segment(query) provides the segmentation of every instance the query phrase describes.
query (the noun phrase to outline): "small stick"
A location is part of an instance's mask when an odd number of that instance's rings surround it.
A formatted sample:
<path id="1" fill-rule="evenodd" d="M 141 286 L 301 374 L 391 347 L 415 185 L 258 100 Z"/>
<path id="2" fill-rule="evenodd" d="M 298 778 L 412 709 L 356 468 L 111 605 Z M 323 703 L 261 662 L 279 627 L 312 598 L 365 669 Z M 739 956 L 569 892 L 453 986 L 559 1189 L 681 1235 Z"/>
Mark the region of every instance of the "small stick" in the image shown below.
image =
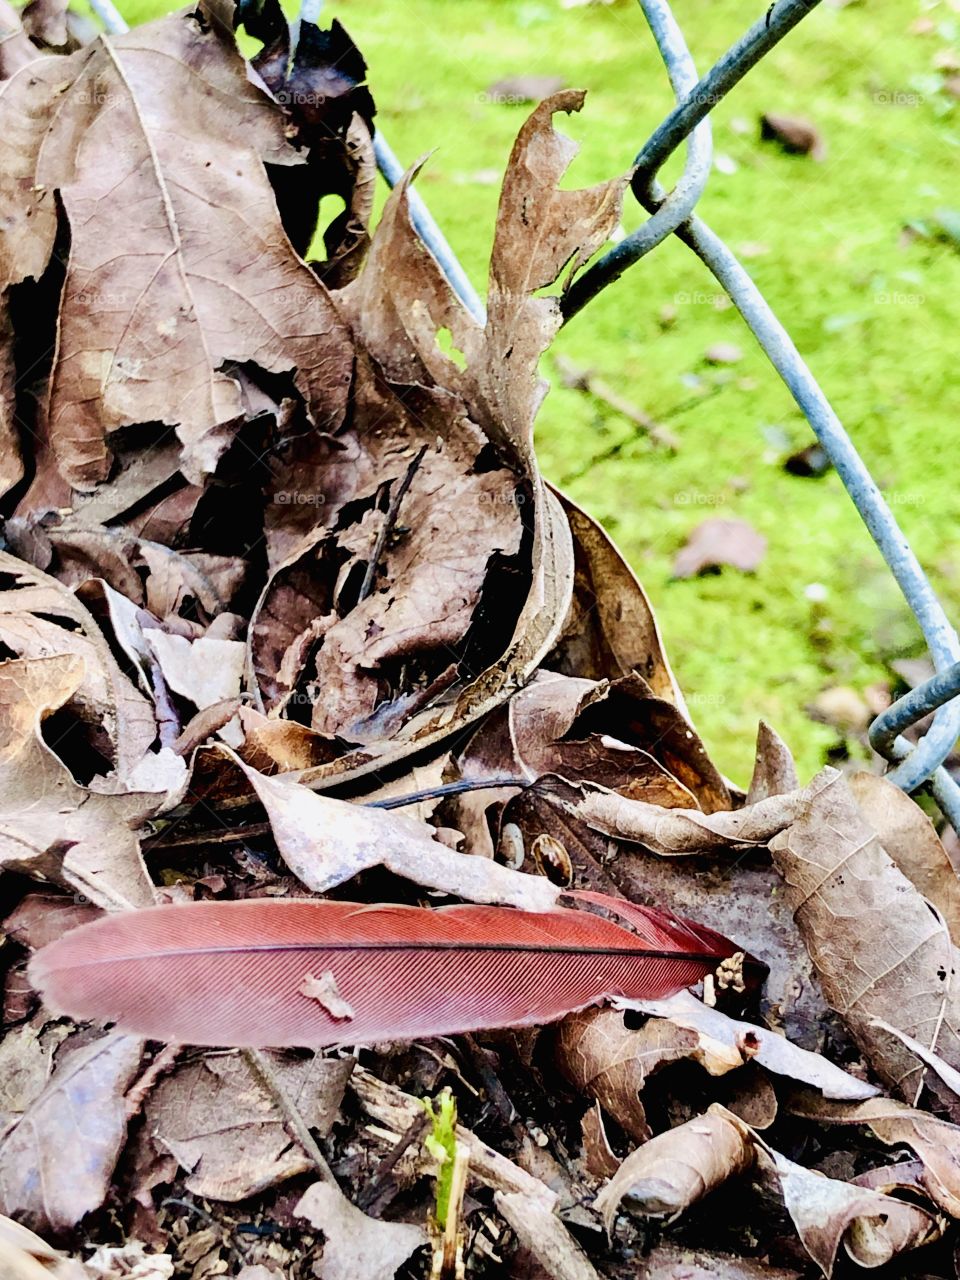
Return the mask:
<path id="1" fill-rule="evenodd" d="M 404 1154 L 414 1142 L 420 1138 L 429 1123 L 427 1114 L 425 1113 L 415 1118 L 389 1152 L 380 1162 L 370 1180 L 361 1190 L 357 1198 L 357 1207 L 373 1217 L 377 1217 L 386 1204 L 382 1191 L 383 1185 Z"/>
<path id="2" fill-rule="evenodd" d="M 524 789 L 533 786 L 533 779 L 509 776 L 484 779 L 465 779 L 386 799 L 360 802 L 360 806 L 389 810 L 415 805 L 427 800 L 444 798 L 478 790 L 508 788 Z M 209 845 L 240 843 L 246 840 L 268 836 L 273 832 L 269 822 L 242 825 L 234 828 L 196 832 L 165 839 L 162 834 L 144 841 L 143 848 L 148 851 L 161 848 L 169 849 L 200 844 Z"/>
<path id="3" fill-rule="evenodd" d="M 622 396 L 604 380 L 596 376 L 586 369 L 582 369 L 564 357 L 556 356 L 555 364 L 564 386 L 570 389 L 580 390 L 607 405 L 615 411 L 625 417 L 649 437 L 654 444 L 676 452 L 680 446 L 679 438 L 643 410 Z"/>
<path id="4" fill-rule="evenodd" d="M 428 445 L 424 444 L 410 463 L 404 477 L 391 501 L 375 544 L 373 552 L 368 562 L 358 598 L 358 604 L 370 596 L 373 590 L 376 571 L 388 538 L 396 523 L 400 506 L 426 453 Z"/>
<path id="5" fill-rule="evenodd" d="M 335 1177 L 301 1113 L 287 1094 L 266 1057 L 259 1049 L 245 1049 L 242 1053 L 255 1075 L 277 1105 L 292 1131 L 293 1135 L 313 1161 L 321 1179 L 339 1190 Z"/>

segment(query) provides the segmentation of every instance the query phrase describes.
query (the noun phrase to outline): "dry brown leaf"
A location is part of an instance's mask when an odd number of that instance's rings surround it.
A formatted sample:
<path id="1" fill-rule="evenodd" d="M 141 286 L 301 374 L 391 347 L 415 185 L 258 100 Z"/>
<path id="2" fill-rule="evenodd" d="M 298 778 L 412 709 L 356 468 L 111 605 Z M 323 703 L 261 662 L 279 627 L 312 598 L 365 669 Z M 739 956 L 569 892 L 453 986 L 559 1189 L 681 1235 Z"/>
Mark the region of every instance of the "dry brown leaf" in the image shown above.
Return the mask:
<path id="1" fill-rule="evenodd" d="M 120 669 L 92 615 L 71 592 L 53 578 L 5 552 L 0 552 L 0 573 L 4 574 L 6 590 L 0 591 L 0 640 L 23 660 L 71 655 L 83 661 L 82 674 L 70 698 L 72 711 L 80 718 L 93 746 L 113 765 L 117 779 L 122 785 L 142 763 L 157 734 L 153 708 Z"/>
<path id="2" fill-rule="evenodd" d="M 566 495 L 557 493 L 572 530 L 575 561 L 575 585 L 570 610 L 555 650 L 546 661 L 549 668 L 591 680 L 614 679 L 636 672 L 642 676 L 657 697 L 673 703 L 685 716 L 687 712 L 683 696 L 667 658 L 654 612 L 639 580 L 605 530 Z"/>
<path id="3" fill-rule="evenodd" d="M 69 0 L 31 0 L 21 12 L 24 28 L 32 39 L 43 45 L 62 50 L 70 41 L 67 23 Z"/>
<path id="4" fill-rule="evenodd" d="M 114 1168 L 126 1138 L 127 1114 L 123 1096 L 140 1066 L 144 1042 L 132 1036 L 109 1035 L 66 1054 L 62 1050 L 50 1082 L 13 1129 L 0 1140 L 0 1210 L 40 1230 L 60 1232 L 72 1229 L 86 1213 L 101 1206 L 108 1192 Z"/>
<path id="5" fill-rule="evenodd" d="M 911 797 L 883 777 L 861 771 L 847 776 L 847 782 L 863 816 L 877 834 L 887 854 L 923 896 L 932 902 L 945 920 L 955 945 L 960 941 L 960 882 L 931 821 Z"/>
<path id="6" fill-rule="evenodd" d="M 581 1128 L 584 1166 L 590 1176 L 599 1180 L 612 1177 L 619 1166 L 620 1161 L 611 1148 L 604 1124 L 602 1111 L 599 1103 L 595 1102 L 584 1114 L 581 1120 Z"/>
<path id="7" fill-rule="evenodd" d="M 642 1217 L 673 1218 L 729 1179 L 757 1167 L 779 1192 L 803 1244 L 826 1277 L 830 1277 L 840 1244 L 861 1266 L 880 1266 L 899 1254 L 937 1239 L 942 1229 L 936 1219 L 912 1204 L 802 1168 L 768 1146 L 750 1127 L 722 1106 L 715 1104 L 705 1113 L 652 1139 L 629 1156 L 595 1202 L 609 1230 L 621 1201 Z"/>
<path id="8" fill-rule="evenodd" d="M 43 719 L 64 705 L 81 683 L 86 668 L 76 655 L 28 660 L 15 660 L 0 664 L 0 830 L 0 865 L 61 883 L 100 906 L 116 909 L 153 904 L 154 890 L 144 866 L 135 829 L 160 808 L 159 795 L 138 793 L 102 794 L 80 787 L 40 735 Z"/>
<path id="9" fill-rule="evenodd" d="M 809 950 L 827 1000 L 841 1016 L 878 1075 L 908 1102 L 915 1102 L 924 1067 L 902 1041 L 876 1024 L 879 1020 L 906 1033 L 938 1053 L 949 1065 L 960 1069 L 960 1005 L 956 976 L 958 956 L 943 922 L 887 854 L 879 838 L 862 815 L 842 775 L 825 768 L 804 793 L 794 821 L 770 842 L 772 856 L 787 885 L 787 899 Z"/>
<path id="10" fill-rule="evenodd" d="M 754 1164 L 754 1149 L 740 1121 L 722 1108 L 712 1107 L 707 1113 L 654 1137 L 631 1153 L 623 1162 L 611 1181 L 596 1198 L 595 1207 L 601 1213 L 609 1234 L 619 1206 L 626 1198 L 629 1209 L 642 1216 L 672 1220 L 730 1178 L 748 1170 Z"/>
<path id="11" fill-rule="evenodd" d="M 629 1002 L 630 1007 L 651 1015 L 656 1019 L 668 1019 L 674 1026 L 697 1032 L 703 1038 L 705 1054 L 710 1043 L 734 1052 L 737 1060 L 731 1065 L 738 1066 L 748 1058 L 771 1072 L 815 1087 L 827 1098 L 854 1101 L 873 1097 L 878 1091 L 874 1086 L 845 1072 L 821 1055 L 809 1052 L 779 1034 L 757 1025 L 732 1018 L 718 1009 L 708 1007 L 687 990 L 667 1000 Z M 722 1074 L 724 1055 L 719 1048 L 714 1054 L 715 1066 L 708 1057 L 701 1062 L 711 1074 Z"/>
<path id="12" fill-rule="evenodd" d="M 234 1053 L 204 1055 L 201 1059 L 183 1063 L 156 1085 L 145 1106 L 146 1132 L 140 1137 L 156 1155 L 170 1152 L 187 1175 L 184 1184 L 194 1195 L 213 1200 L 233 1202 L 247 1198 L 314 1167 L 311 1158 L 286 1132 L 284 1119 L 243 1056 Z M 327 1059 L 317 1056 L 305 1059 L 269 1054 L 271 1069 L 310 1127 L 325 1136 L 335 1119 L 353 1063 L 351 1059 Z"/>
<path id="13" fill-rule="evenodd" d="M 937 1205 L 954 1218 L 960 1217 L 960 1127 L 892 1099 L 881 1098 L 850 1104 L 827 1100 L 798 1090 L 791 1098 L 789 1108 L 792 1113 L 825 1123 L 869 1126 L 881 1141 L 893 1147 L 909 1146 L 915 1151 L 923 1167 L 922 1185 Z"/>
<path id="14" fill-rule="evenodd" d="M 72 233 L 48 412 L 50 439 L 61 475 L 80 488 L 106 479 L 111 459 L 104 433 L 127 424 L 166 422 L 178 428 L 186 474 L 196 479 L 214 469 L 244 411 L 239 385 L 221 367 L 250 360 L 273 374 L 291 373 L 321 426 L 337 426 L 344 411 L 352 361 L 348 336 L 322 286 L 286 242 L 264 163 L 288 165 L 299 161 L 284 139 L 282 117 L 268 98 L 251 84 L 228 29 L 183 12 L 121 36 L 103 36 L 68 59 L 43 60 L 36 73 L 15 77 L 0 103 L 0 129 L 22 182 L 10 201 L 19 226 L 37 225 L 14 243 L 28 255 L 17 275 L 39 275 L 52 245 L 54 191 L 59 192 Z M 146 209 L 152 209 L 151 233 L 144 239 Z"/>
<path id="15" fill-rule="evenodd" d="M 531 910 L 547 910 L 556 904 L 559 890 L 544 878 L 515 871 L 489 860 L 455 852 L 433 838 L 436 830 L 424 823 L 392 812 L 367 807 L 319 795 L 289 777 L 266 777 L 238 761 L 267 813 L 280 854 L 298 879 L 309 889 L 322 893 L 371 867 L 381 866 L 406 879 L 472 901 L 518 906 Z"/>
<path id="16" fill-rule="evenodd" d="M 614 1119 L 638 1142 L 646 1141 L 651 1133 L 639 1095 L 649 1075 L 671 1062 L 695 1056 L 699 1047 L 699 1036 L 694 1032 L 654 1018 L 638 1030 L 627 1029 L 622 1015 L 608 1009 L 589 1009 L 565 1017 L 557 1031 L 557 1054 L 562 1072 L 577 1089 L 593 1096 Z M 726 1069 L 741 1065 L 743 1058 L 734 1051 Z"/>
<path id="17" fill-rule="evenodd" d="M 385 1222 L 368 1216 L 358 1209 L 334 1186 L 326 1182 L 316 1182 L 309 1187 L 293 1210 L 294 1216 L 305 1219 L 324 1236 L 323 1254 L 313 1271 L 320 1280 L 355 1280 L 362 1276 L 366 1280 L 392 1280 L 397 1270 L 415 1251 L 428 1243 L 427 1233 L 422 1227 L 413 1224 Z"/>
<path id="18" fill-rule="evenodd" d="M 758 731 L 754 769 L 745 802 L 749 806 L 765 799 L 798 790 L 800 785 L 792 754 L 774 730 L 765 722 L 761 720 Z"/>

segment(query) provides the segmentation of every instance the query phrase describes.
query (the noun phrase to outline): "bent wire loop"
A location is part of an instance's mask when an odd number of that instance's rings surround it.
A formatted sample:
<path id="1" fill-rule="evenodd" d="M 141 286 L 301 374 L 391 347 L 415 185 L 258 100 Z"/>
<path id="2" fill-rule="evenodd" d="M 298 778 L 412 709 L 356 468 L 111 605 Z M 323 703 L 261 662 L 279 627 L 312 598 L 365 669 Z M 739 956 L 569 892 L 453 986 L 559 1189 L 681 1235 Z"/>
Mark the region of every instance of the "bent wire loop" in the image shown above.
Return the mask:
<path id="1" fill-rule="evenodd" d="M 667 0 L 639 0 L 678 102 L 637 154 L 631 184 L 635 196 L 651 215 L 647 221 L 600 257 L 577 277 L 558 301 L 566 322 L 592 298 L 673 233 L 701 259 L 724 288 L 819 439 L 904 596 L 929 647 L 937 673 L 880 714 L 868 733 L 873 748 L 894 764 L 886 777 L 908 793 L 927 783 L 947 819 L 960 831 L 960 788 L 943 766 L 960 733 L 960 642 L 934 590 L 874 480 L 806 363 L 744 267 L 724 242 L 692 212 L 706 187 L 713 158 L 708 113 L 770 49 L 818 5 L 819 0 L 777 0 L 701 79 Z M 410 190 L 412 224 L 468 311 L 482 325 L 486 319 L 483 303 L 419 194 Z M 373 141 L 379 171 L 392 187 L 405 171 L 379 130 Z M 655 177 L 666 159 L 685 141 L 688 147 L 683 173 L 669 193 Z M 107 32 L 119 33 L 129 29 L 111 0 L 90 0 Z M 914 746 L 902 734 L 933 710 L 932 725 Z M 321 0 L 304 0 L 303 18 L 316 21 Z"/>

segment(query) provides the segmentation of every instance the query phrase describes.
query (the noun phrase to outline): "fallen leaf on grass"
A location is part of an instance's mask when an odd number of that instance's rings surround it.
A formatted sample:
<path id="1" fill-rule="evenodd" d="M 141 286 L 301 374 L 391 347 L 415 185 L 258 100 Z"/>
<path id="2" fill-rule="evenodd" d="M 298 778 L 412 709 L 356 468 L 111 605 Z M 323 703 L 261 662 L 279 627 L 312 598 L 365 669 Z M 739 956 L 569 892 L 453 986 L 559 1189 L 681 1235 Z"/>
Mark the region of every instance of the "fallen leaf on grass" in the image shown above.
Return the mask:
<path id="1" fill-rule="evenodd" d="M 284 1119 L 243 1056 L 233 1053 L 205 1055 L 196 1061 L 185 1062 L 158 1083 L 145 1104 L 146 1127 L 139 1141 L 157 1156 L 170 1151 L 186 1175 L 184 1186 L 198 1197 L 235 1203 L 313 1168 L 312 1160 L 285 1130 Z M 270 1064 L 285 1091 L 313 1129 L 325 1136 L 334 1122 L 353 1063 L 352 1059 L 299 1058 L 271 1053 Z"/>
<path id="2" fill-rule="evenodd" d="M 143 1053 L 143 1041 L 126 1035 L 109 1035 L 63 1055 L 43 1092 L 37 1097 L 13 1129 L 0 1140 L 0 1210 L 40 1230 L 69 1231 L 90 1211 L 100 1207 L 109 1190 L 114 1169 L 126 1138 L 127 1113 L 123 1095 L 138 1071 Z"/>
<path id="3" fill-rule="evenodd" d="M 797 117 L 773 113 L 765 113 L 760 120 L 760 135 L 762 140 L 776 141 L 787 153 L 809 155 L 816 161 L 823 161 L 826 156 L 826 145 L 820 130 L 810 121 Z"/>
<path id="4" fill-rule="evenodd" d="M 943 922 L 888 855 L 879 838 L 862 815 L 845 780 L 836 770 L 824 769 L 804 793 L 794 821 L 770 842 L 771 855 L 786 884 L 786 896 L 815 966 L 827 1000 L 841 1016 L 878 1075 L 907 1101 L 914 1103 L 924 1066 L 903 1042 L 876 1024 L 883 1021 L 929 1046 L 951 1066 L 960 1069 L 960 1004 L 956 977 L 958 956 Z M 956 1115 L 958 1103 L 953 1093 L 942 1101 Z M 937 1079 L 927 1074 L 928 1086 Z"/>
<path id="5" fill-rule="evenodd" d="M 309 1187 L 293 1210 L 294 1216 L 308 1221 L 312 1227 L 324 1234 L 323 1256 L 315 1265 L 315 1274 L 322 1280 L 355 1280 L 362 1276 L 366 1280 L 392 1280 L 398 1269 L 414 1252 L 429 1242 L 426 1230 L 415 1224 L 386 1222 L 369 1217 L 353 1205 L 335 1186 L 325 1182 L 316 1182 Z"/>
<path id="6" fill-rule="evenodd" d="M 767 540 L 744 520 L 718 518 L 705 520 L 695 528 L 674 560 L 673 573 L 675 578 L 688 578 L 728 565 L 749 574 L 758 567 L 766 554 Z"/>

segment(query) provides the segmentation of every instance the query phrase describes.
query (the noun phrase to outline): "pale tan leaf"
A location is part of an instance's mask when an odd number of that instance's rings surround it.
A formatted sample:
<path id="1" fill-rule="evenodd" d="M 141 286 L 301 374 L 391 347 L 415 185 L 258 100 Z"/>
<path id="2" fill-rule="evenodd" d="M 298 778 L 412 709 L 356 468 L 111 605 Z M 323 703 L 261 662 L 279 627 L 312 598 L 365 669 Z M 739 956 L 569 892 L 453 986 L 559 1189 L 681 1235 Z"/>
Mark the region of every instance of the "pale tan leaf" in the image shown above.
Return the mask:
<path id="1" fill-rule="evenodd" d="M 218 1052 L 180 1065 L 154 1088 L 145 1106 L 146 1132 L 140 1138 L 158 1154 L 170 1151 L 186 1174 L 185 1186 L 196 1195 L 213 1200 L 232 1202 L 245 1199 L 314 1167 L 311 1158 L 287 1133 L 283 1117 L 242 1054 Z M 353 1063 L 351 1059 L 296 1058 L 270 1053 L 270 1066 L 310 1127 L 325 1136 L 334 1122 Z"/>
<path id="2" fill-rule="evenodd" d="M 885 1021 L 938 1053 L 950 1065 L 960 1070 L 960 1004 L 956 988 L 957 954 L 944 924 L 886 852 L 880 840 L 861 813 L 844 779 L 834 770 L 826 768 L 808 788 L 793 823 L 771 841 L 771 854 L 787 886 L 787 897 L 818 974 L 826 998 L 843 1019 L 878 1075 L 907 1101 L 914 1102 L 924 1067 L 906 1045 L 877 1024 Z"/>
<path id="3" fill-rule="evenodd" d="M 960 882 L 931 821 L 911 797 L 883 777 L 862 771 L 848 775 L 847 780 L 861 813 L 877 834 L 887 854 L 923 896 L 932 902 L 945 920 L 955 945 L 960 943 Z"/>
<path id="4" fill-rule="evenodd" d="M 665 1000 L 629 1002 L 629 1006 L 660 1019 L 667 1019 L 677 1027 L 695 1030 L 703 1036 L 736 1052 L 741 1062 L 750 1059 L 772 1072 L 819 1089 L 824 1097 L 854 1101 L 873 1097 L 878 1091 L 876 1087 L 845 1072 L 820 1054 L 812 1053 L 778 1034 L 755 1024 L 734 1019 L 718 1009 L 710 1008 L 687 990 Z M 723 1062 L 718 1054 L 718 1066 Z M 704 1061 L 707 1071 L 712 1068 Z"/>
<path id="5" fill-rule="evenodd" d="M 0 1209 L 29 1225 L 58 1232 L 72 1229 L 86 1213 L 99 1207 L 108 1193 L 113 1172 L 126 1136 L 127 1116 L 123 1095 L 140 1067 L 144 1042 L 132 1036 L 110 1035 L 69 1053 L 59 1062 L 45 1090 L 30 1106 L 17 1125 L 0 1140 Z"/>
<path id="6" fill-rule="evenodd" d="M 392 1280 L 401 1264 L 417 1250 L 428 1243 L 427 1232 L 418 1225 L 382 1221 L 368 1216 L 352 1205 L 336 1187 L 327 1182 L 316 1182 L 309 1187 L 293 1210 L 295 1216 L 306 1220 L 324 1235 L 323 1252 L 314 1272 L 322 1280 L 355 1280 L 361 1276 L 366 1280 Z"/>
<path id="7" fill-rule="evenodd" d="M 770 797 L 795 791 L 800 787 L 795 764 L 790 750 L 773 729 L 765 722 L 761 720 L 758 730 L 754 768 L 745 803 L 749 806 Z"/>
<path id="8" fill-rule="evenodd" d="M 242 768 L 267 812 L 279 852 L 299 880 L 314 892 L 323 892 L 376 865 L 416 883 L 473 901 L 509 905 L 545 911 L 555 905 L 560 891 L 545 878 L 519 873 L 490 860 L 456 852 L 434 839 L 434 829 L 425 823 L 388 811 L 366 807 L 316 794 L 290 777 L 267 777 L 241 763 Z"/>
<path id="9" fill-rule="evenodd" d="M 24 1226 L 10 1218 L 0 1215 L 0 1268 L 6 1280 L 92 1280 L 91 1274 L 79 1260 L 68 1258 L 48 1245 L 45 1241 Z"/>

